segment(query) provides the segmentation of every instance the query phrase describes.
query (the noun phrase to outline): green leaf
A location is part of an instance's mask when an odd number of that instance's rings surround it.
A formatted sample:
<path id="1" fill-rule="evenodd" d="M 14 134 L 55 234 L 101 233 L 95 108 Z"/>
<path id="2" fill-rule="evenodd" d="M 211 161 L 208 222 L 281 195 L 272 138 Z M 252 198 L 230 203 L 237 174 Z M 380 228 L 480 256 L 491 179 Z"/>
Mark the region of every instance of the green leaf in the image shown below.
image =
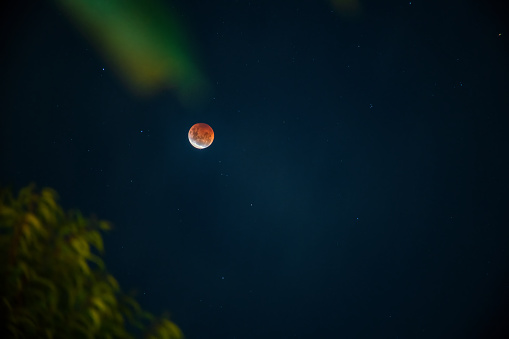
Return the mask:
<path id="1" fill-rule="evenodd" d="M 90 254 L 90 249 L 89 244 L 84 238 L 80 237 L 76 237 L 71 240 L 71 245 L 76 251 L 79 254 L 83 257 L 87 258 Z"/>
<path id="2" fill-rule="evenodd" d="M 99 232 L 95 231 L 89 231 L 87 235 L 87 239 L 91 245 L 93 245 L 98 251 L 102 253 L 103 251 L 103 243 L 102 238 Z"/>
<path id="3" fill-rule="evenodd" d="M 90 269 L 85 259 L 83 258 L 79 258 L 78 260 L 78 264 L 79 266 L 86 275 L 90 275 Z"/>
<path id="4" fill-rule="evenodd" d="M 106 278 L 109 283 L 113 288 L 114 291 L 118 291 L 119 289 L 119 285 L 117 281 L 113 276 L 108 274 Z"/>

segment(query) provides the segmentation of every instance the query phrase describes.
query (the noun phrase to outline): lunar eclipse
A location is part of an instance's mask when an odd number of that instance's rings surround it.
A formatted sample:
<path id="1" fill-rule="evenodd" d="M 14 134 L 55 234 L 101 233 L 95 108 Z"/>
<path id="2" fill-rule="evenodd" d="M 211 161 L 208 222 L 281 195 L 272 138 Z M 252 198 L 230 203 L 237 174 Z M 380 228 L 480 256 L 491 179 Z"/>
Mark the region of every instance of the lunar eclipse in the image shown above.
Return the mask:
<path id="1" fill-rule="evenodd" d="M 188 135 L 189 141 L 193 147 L 199 149 L 203 149 L 209 147 L 212 143 L 214 139 L 214 132 L 212 128 L 208 124 L 202 123 L 196 123 L 190 128 Z"/>

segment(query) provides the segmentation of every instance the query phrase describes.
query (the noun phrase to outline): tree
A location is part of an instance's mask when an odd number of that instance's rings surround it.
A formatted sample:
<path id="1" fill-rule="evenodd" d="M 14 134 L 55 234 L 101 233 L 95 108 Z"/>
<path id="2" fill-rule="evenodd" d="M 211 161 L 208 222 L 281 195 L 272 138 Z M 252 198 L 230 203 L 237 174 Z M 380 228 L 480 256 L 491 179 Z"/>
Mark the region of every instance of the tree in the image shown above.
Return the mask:
<path id="1" fill-rule="evenodd" d="M 103 240 L 100 232 L 110 230 L 110 223 L 92 218 L 85 218 L 78 210 L 65 212 L 57 202 L 57 194 L 52 189 L 46 188 L 37 193 L 32 185 L 22 189 L 16 198 L 7 188 L 0 191 L 0 324 L 1 328 L 0 337 L 72 338 L 134 338 L 129 328 L 138 328 L 145 338 L 182 339 L 183 335 L 179 328 L 166 317 L 156 319 L 149 313 L 143 310 L 135 300 L 122 292 L 116 279 L 107 271 L 101 256 L 103 252 Z"/>

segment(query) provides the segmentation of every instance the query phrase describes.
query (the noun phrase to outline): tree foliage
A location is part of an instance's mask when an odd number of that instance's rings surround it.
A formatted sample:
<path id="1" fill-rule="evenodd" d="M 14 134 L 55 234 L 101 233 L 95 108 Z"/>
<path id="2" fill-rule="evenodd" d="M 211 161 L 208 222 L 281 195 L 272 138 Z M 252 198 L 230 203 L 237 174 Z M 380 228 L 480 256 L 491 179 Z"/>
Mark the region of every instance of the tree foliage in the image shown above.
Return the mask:
<path id="1" fill-rule="evenodd" d="M 103 240 L 100 232 L 111 229 L 108 222 L 85 217 L 78 211 L 65 212 L 57 202 L 57 194 L 48 187 L 36 193 L 32 185 L 22 189 L 16 198 L 9 189 L 0 190 L 0 291 L 1 295 L 0 312 L 0 337 L 36 338 L 134 338 L 127 328 L 138 328 L 145 338 L 163 338 L 172 339 L 183 338 L 180 329 L 167 318 L 156 319 L 149 313 L 143 310 L 135 300 L 122 292 L 117 281 L 106 269 L 101 256 L 103 252 Z"/>

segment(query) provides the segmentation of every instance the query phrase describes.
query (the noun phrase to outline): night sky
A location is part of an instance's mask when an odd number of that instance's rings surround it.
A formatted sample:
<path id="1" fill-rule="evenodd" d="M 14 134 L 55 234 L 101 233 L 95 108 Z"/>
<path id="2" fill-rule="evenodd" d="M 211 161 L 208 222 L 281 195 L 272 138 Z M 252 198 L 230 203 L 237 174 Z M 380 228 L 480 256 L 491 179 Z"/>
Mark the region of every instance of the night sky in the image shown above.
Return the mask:
<path id="1" fill-rule="evenodd" d="M 59 193 L 62 205 L 112 222 L 115 228 L 105 235 L 105 262 L 126 292 L 135 291 L 141 306 L 157 315 L 167 310 L 188 338 L 497 338 L 509 333 L 509 274 L 508 181 L 509 34 L 501 6 L 482 1 L 358 1 L 359 9 L 349 11 L 328 1 L 211 1 L 190 0 L 167 2 L 167 8 L 178 18 L 197 65 L 210 87 L 195 104 L 181 101 L 173 89 L 140 96 L 122 80 L 114 66 L 54 1 L 25 1 L 2 9 L 1 51 L 0 184 L 16 190 L 33 182 L 40 188 L 50 186 Z M 193 149 L 186 136 L 191 126 L 201 121 L 213 127 L 216 139 L 208 149 Z"/>

